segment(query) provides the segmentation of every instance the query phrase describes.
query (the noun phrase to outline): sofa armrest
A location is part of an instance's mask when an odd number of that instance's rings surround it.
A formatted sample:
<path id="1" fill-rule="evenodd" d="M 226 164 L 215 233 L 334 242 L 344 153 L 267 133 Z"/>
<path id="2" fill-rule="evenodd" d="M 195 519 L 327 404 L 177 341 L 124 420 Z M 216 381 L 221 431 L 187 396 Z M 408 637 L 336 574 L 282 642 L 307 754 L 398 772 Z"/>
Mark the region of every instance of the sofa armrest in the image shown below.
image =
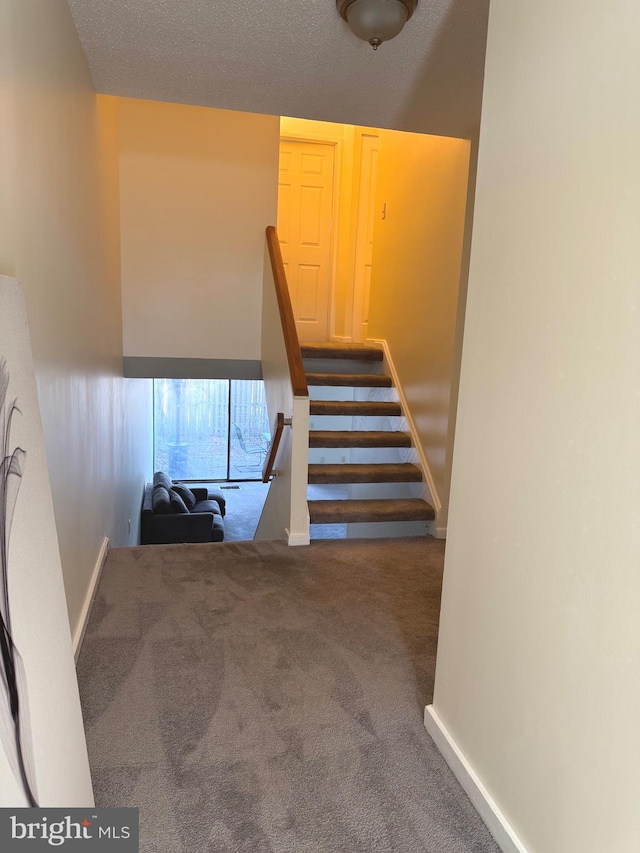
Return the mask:
<path id="1" fill-rule="evenodd" d="M 153 515 L 152 499 L 153 493 L 153 484 L 146 484 L 143 497 L 142 513 L 148 516 Z"/>
<path id="2" fill-rule="evenodd" d="M 218 505 L 222 516 L 224 518 L 226 514 L 226 500 L 225 496 L 222 491 L 218 488 L 208 488 L 208 494 L 207 499 L 215 501 Z"/>

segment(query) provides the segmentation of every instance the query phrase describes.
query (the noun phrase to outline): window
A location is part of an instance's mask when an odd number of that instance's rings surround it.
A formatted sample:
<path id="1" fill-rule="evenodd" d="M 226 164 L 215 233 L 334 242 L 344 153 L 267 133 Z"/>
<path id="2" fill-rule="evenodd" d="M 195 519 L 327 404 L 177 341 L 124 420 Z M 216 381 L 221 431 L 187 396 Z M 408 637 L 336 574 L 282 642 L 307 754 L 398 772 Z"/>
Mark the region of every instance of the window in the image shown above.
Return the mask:
<path id="1" fill-rule="evenodd" d="M 213 480 L 260 479 L 262 468 L 270 437 L 263 382 L 259 381 L 223 380 L 158 379 L 154 381 L 154 470 L 164 470 L 172 479 L 191 480 Z"/>

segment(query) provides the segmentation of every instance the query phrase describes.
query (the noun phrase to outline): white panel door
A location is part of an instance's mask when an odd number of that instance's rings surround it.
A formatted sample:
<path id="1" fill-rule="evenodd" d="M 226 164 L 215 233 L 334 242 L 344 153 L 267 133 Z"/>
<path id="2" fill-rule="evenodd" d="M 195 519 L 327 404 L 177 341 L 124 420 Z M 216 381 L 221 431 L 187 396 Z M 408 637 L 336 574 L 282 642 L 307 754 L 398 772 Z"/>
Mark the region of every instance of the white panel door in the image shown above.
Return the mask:
<path id="1" fill-rule="evenodd" d="M 335 150 L 333 145 L 299 141 L 281 140 L 280 149 L 278 218 L 277 228 L 290 292 L 298 335 L 301 341 L 326 341 L 328 337 L 328 323 L 332 269 L 332 250 L 331 241 Z"/>
<path id="2" fill-rule="evenodd" d="M 353 341 L 359 342 L 364 341 L 368 336 L 370 290 L 373 247 L 373 243 L 379 139 L 376 135 L 363 134 L 362 139 L 359 179 L 354 281 L 353 328 Z"/>

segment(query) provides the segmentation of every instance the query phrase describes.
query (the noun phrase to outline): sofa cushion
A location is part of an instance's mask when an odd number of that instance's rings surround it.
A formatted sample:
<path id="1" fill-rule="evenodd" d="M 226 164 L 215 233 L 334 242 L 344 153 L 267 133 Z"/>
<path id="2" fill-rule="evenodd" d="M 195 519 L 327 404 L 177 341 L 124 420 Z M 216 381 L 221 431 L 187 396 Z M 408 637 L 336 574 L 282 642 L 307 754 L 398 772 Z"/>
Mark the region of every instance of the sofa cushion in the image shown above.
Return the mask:
<path id="1" fill-rule="evenodd" d="M 212 513 L 215 515 L 222 517 L 221 511 L 218 503 L 214 500 L 202 500 L 197 502 L 191 511 L 193 513 Z"/>
<path id="2" fill-rule="evenodd" d="M 180 494 L 176 490 L 172 489 L 169 492 L 171 508 L 174 513 L 183 514 L 188 514 L 189 510 Z"/>
<path id="3" fill-rule="evenodd" d="M 159 486 L 163 486 L 168 492 L 172 487 L 172 480 L 163 472 L 159 471 L 154 473 L 153 482 L 154 487 Z"/>
<path id="4" fill-rule="evenodd" d="M 188 488 L 185 484 L 177 482 L 173 484 L 172 489 L 183 501 L 189 511 L 192 510 L 196 503 L 196 498 L 192 490 Z"/>
<path id="5" fill-rule="evenodd" d="M 155 514 L 168 514 L 172 512 L 170 496 L 169 492 L 163 485 L 156 485 L 153 490 L 152 506 Z"/>

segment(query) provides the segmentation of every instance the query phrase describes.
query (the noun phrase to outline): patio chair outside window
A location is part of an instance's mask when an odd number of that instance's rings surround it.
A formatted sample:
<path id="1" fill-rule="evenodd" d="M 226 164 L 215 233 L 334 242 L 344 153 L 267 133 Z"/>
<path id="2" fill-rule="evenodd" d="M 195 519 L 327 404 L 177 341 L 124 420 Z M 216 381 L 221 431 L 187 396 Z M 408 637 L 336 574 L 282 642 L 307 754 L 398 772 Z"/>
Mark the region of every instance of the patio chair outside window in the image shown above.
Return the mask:
<path id="1" fill-rule="evenodd" d="M 240 471 L 261 470 L 268 450 L 267 446 L 260 444 L 246 445 L 242 431 L 238 424 L 233 423 L 233 429 L 239 445 L 242 451 L 248 459 L 248 465 L 239 465 L 235 462 L 235 467 Z"/>

